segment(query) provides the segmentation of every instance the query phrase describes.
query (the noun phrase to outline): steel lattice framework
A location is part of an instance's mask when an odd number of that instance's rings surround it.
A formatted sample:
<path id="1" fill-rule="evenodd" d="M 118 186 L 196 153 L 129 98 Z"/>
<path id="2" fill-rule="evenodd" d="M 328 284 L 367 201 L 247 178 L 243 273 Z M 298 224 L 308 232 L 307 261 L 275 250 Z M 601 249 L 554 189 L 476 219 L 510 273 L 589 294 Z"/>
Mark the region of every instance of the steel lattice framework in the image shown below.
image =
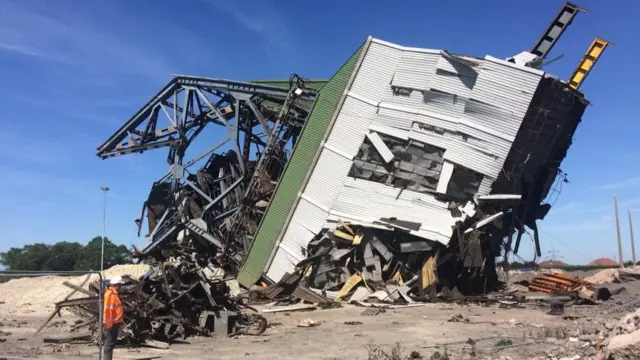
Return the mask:
<path id="1" fill-rule="evenodd" d="M 158 259 L 189 253 L 203 254 L 203 260 L 217 257 L 220 262 L 220 255 L 236 264 L 240 262 L 260 221 L 264 204 L 268 201 L 288 159 L 287 144 L 295 143 L 317 95 L 315 90 L 307 89 L 303 79 L 294 74 L 290 79 L 288 89 L 254 83 L 189 76 L 176 76 L 103 144 L 98 149 L 97 155 L 102 159 L 165 147 L 169 148 L 168 159 L 169 171 L 153 185 L 149 198 L 143 206 L 142 215 L 147 212 L 149 227 L 149 244 L 142 250 L 136 249 L 137 255 L 150 255 Z M 185 159 L 186 150 L 207 126 L 218 126 L 224 135 L 202 153 L 189 160 Z M 205 159 L 205 164 L 195 172 L 190 169 Z M 250 152 L 257 149 L 257 158 L 250 160 Z M 142 226 L 142 218 L 136 221 Z M 162 127 L 163 119 L 168 126 Z"/>

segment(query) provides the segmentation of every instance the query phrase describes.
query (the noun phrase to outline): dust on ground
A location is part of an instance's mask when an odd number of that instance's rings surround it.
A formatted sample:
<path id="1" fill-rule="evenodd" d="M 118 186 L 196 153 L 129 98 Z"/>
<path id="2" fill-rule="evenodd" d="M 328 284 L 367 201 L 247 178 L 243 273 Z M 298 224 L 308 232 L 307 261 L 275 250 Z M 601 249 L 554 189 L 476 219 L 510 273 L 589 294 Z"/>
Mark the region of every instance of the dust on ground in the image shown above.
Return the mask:
<path id="1" fill-rule="evenodd" d="M 398 344 L 407 355 L 414 350 L 427 360 L 437 351 L 441 354 L 447 353 L 453 359 L 465 358 L 473 349 L 466 341 L 473 338 L 478 358 L 508 356 L 512 359 L 527 359 L 551 351 L 570 353 L 572 344 L 569 338 L 592 332 L 610 318 L 595 307 L 575 320 L 564 320 L 559 316 L 546 315 L 546 308 L 522 308 L 502 309 L 495 305 L 486 306 L 437 303 L 414 308 L 396 309 L 374 316 L 361 316 L 363 308 L 350 305 L 335 309 L 263 314 L 271 324 L 264 335 L 256 337 L 222 338 L 188 338 L 184 344 L 173 344 L 166 350 L 143 348 L 118 348 L 115 353 L 115 359 L 243 359 L 289 359 L 293 358 L 316 359 L 368 359 L 367 347 L 373 344 L 380 349 L 389 351 Z M 31 313 L 19 312 L 0 315 L 1 327 L 7 341 L 0 343 L 0 354 L 45 359 L 85 359 L 97 356 L 97 346 L 89 344 L 43 344 L 43 338 L 63 333 L 74 320 L 73 316 L 65 315 L 49 324 L 41 334 L 34 338 L 31 333 L 44 321 L 44 316 L 35 316 Z M 527 346 L 519 346 L 498 351 L 494 350 L 497 345 L 531 343 Z M 298 327 L 299 323 L 308 319 L 320 325 L 312 327 Z M 436 344 L 450 344 L 436 348 Z"/>

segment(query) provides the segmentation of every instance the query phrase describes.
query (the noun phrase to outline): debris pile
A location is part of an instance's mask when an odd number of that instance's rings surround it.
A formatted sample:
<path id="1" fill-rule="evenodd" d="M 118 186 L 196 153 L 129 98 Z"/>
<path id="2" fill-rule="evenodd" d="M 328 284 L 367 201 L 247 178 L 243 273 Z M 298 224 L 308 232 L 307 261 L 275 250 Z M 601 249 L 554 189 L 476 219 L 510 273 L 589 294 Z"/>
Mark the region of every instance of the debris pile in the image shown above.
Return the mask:
<path id="1" fill-rule="evenodd" d="M 349 225 L 343 223 L 336 228 L 323 233 L 310 243 L 307 250 L 308 258 L 297 265 L 301 272 L 305 275 L 304 282 L 307 287 L 320 290 L 329 297 L 339 300 L 348 300 L 352 302 L 364 302 L 374 298 L 378 302 L 407 304 L 414 302 L 413 298 L 425 298 L 425 291 L 434 290 L 437 283 L 436 270 L 436 252 L 437 244 L 412 235 L 408 231 L 376 229 L 362 226 Z M 408 223 L 403 225 L 409 227 Z"/>
<path id="2" fill-rule="evenodd" d="M 249 313 L 245 310 L 255 310 L 230 294 L 230 287 L 224 277 L 224 272 L 210 264 L 203 267 L 184 259 L 171 259 L 173 260 L 154 266 L 144 275 L 138 279 L 125 276 L 126 282 L 119 292 L 125 309 L 125 322 L 119 341 L 131 344 L 148 344 L 153 341 L 169 342 L 174 339 L 196 335 L 209 336 L 260 335 L 266 330 L 267 324 L 266 319 L 257 314 Z M 61 309 L 66 308 L 83 320 L 72 327 L 74 331 L 84 327 L 92 327 L 95 331 L 99 314 L 99 303 L 100 285 L 106 291 L 107 282 L 95 281 L 88 285 L 88 289 L 65 282 L 66 286 L 87 296 L 86 297 L 58 302 L 55 310 L 51 317 Z M 98 337 L 94 330 L 93 337 Z"/>
<path id="3" fill-rule="evenodd" d="M 533 291 L 550 293 L 569 292 L 578 292 L 585 287 L 588 288 L 592 287 L 592 284 L 586 281 L 576 277 L 571 277 L 565 274 L 557 273 L 551 274 L 551 273 L 535 277 L 529 284 L 529 290 Z"/>

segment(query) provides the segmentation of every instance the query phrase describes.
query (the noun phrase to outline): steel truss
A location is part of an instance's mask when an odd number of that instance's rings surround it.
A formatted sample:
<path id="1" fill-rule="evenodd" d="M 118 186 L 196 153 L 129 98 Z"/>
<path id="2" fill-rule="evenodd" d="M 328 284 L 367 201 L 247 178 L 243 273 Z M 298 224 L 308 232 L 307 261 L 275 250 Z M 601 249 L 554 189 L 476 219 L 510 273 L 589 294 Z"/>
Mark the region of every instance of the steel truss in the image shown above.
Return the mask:
<path id="1" fill-rule="evenodd" d="M 169 171 L 153 185 L 149 198 L 144 204 L 141 218 L 137 222 L 140 229 L 146 211 L 149 225 L 148 245 L 143 250 L 135 249 L 138 256 L 150 255 L 159 260 L 180 254 L 197 254 L 203 260 L 216 258 L 219 263 L 240 263 L 262 216 L 261 210 L 268 201 L 288 159 L 287 144 L 295 142 L 306 120 L 317 95 L 316 91 L 305 87 L 304 80 L 295 74 L 289 80 L 289 89 L 252 83 L 188 76 L 177 76 L 170 82 L 99 148 L 97 155 L 102 159 L 165 147 L 169 148 L 168 160 Z M 185 162 L 185 152 L 207 125 L 223 127 L 224 136 L 199 155 Z M 193 166 L 208 157 L 206 163 L 195 172 L 189 171 Z M 250 160 L 250 152 L 257 149 L 257 158 Z M 164 129 L 160 124 L 163 118 L 169 121 Z"/>

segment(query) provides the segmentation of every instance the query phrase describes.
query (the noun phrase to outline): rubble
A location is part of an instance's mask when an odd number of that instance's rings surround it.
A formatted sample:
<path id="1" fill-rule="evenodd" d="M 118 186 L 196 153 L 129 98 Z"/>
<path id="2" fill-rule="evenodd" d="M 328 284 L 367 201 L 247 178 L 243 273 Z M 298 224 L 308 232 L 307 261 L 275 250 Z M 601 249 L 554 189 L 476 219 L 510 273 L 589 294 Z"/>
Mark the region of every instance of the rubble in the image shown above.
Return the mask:
<path id="1" fill-rule="evenodd" d="M 125 311 L 124 317 L 125 322 L 119 338 L 120 343 L 140 345 L 156 341 L 167 343 L 175 339 L 196 335 L 206 336 L 260 335 L 267 329 L 267 321 L 241 299 L 229 296 L 229 288 L 223 274 L 211 265 L 203 266 L 183 259 L 162 264 L 150 268 L 147 273 L 137 279 L 123 276 L 126 282 L 121 288 L 119 292 Z M 103 293 L 108 285 L 108 280 L 101 283 L 94 281 L 86 289 L 64 282 L 74 292 L 78 291 L 88 296 L 80 298 L 58 302 L 52 316 L 40 327 L 39 332 L 61 308 L 66 308 L 83 320 L 73 326 L 73 330 L 86 327 L 93 329 L 93 337 L 97 341 L 97 326 L 100 286 Z"/>
<path id="2" fill-rule="evenodd" d="M 576 277 L 572 277 L 559 273 L 549 273 L 533 278 L 529 285 L 529 290 L 534 291 L 550 293 L 568 292 L 591 291 L 591 295 L 593 295 L 593 291 L 588 289 L 592 288 L 592 284 L 586 281 Z"/>

